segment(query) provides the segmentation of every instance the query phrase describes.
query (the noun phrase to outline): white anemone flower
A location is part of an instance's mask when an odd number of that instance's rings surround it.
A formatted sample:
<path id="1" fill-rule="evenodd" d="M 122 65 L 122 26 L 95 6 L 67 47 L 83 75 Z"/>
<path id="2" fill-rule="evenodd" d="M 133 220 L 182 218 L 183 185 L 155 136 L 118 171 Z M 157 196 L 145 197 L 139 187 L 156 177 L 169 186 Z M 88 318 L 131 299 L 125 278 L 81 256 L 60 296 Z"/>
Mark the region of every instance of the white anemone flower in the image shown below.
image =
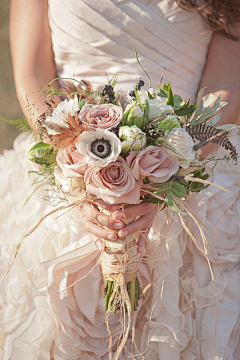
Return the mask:
<path id="1" fill-rule="evenodd" d="M 84 161 L 90 165 L 101 167 L 105 166 L 111 162 L 116 161 L 118 157 L 121 152 L 121 142 L 119 138 L 112 132 L 97 128 L 99 129 L 87 131 L 82 132 L 77 141 L 75 145 L 77 149 L 80 153 L 84 155 Z"/>

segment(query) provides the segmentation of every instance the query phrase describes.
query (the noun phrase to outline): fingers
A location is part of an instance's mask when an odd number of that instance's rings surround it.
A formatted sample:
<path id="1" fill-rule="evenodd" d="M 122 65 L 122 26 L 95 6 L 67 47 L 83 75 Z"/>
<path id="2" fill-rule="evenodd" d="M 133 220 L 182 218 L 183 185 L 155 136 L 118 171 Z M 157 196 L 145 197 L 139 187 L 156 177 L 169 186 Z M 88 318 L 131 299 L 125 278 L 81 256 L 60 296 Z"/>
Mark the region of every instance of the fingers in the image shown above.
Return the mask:
<path id="1" fill-rule="evenodd" d="M 95 243 L 95 244 L 99 250 L 100 251 L 102 251 L 103 243 L 101 239 L 96 236 L 92 235 L 91 236 L 92 238 Z"/>
<path id="2" fill-rule="evenodd" d="M 135 232 L 139 231 L 144 228 L 149 226 L 151 227 L 153 220 L 157 212 L 157 208 L 156 205 L 153 209 L 146 214 L 142 216 L 137 220 L 128 225 L 118 232 L 118 233 L 120 237 L 124 237 Z"/>
<path id="3" fill-rule="evenodd" d="M 84 203 L 80 205 L 80 210 L 82 217 L 86 218 L 89 221 L 98 225 L 106 227 L 111 229 L 115 229 L 118 230 L 123 228 L 124 226 L 123 222 L 116 220 L 115 220 L 111 217 L 100 212 L 90 203 L 92 202 L 84 202 Z"/>
<path id="4" fill-rule="evenodd" d="M 84 217 L 82 218 L 82 222 L 86 230 L 93 235 L 98 236 L 96 237 L 101 238 L 109 240 L 116 240 L 118 237 L 117 233 L 113 231 L 104 229 L 89 220 L 88 218 Z"/>
<path id="5" fill-rule="evenodd" d="M 110 212 L 112 212 L 122 209 L 117 205 L 116 204 L 112 205 L 106 204 L 103 200 L 97 199 L 99 200 L 94 200 L 93 203 L 94 204 Z"/>
<path id="6" fill-rule="evenodd" d="M 150 203 L 146 203 L 142 202 L 142 203 L 126 208 L 123 209 L 125 210 L 118 210 L 113 213 L 112 217 L 117 220 L 126 219 L 130 219 L 135 217 L 144 215 L 151 211 L 153 209 L 157 207 L 155 204 Z"/>

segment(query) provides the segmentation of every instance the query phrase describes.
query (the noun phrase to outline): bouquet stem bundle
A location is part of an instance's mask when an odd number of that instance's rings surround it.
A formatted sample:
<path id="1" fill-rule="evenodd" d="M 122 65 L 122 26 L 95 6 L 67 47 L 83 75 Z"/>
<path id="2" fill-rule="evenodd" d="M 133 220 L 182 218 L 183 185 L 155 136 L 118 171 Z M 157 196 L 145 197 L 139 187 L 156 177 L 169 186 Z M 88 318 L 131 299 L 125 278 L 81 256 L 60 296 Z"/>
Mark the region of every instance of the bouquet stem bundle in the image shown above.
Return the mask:
<path id="1" fill-rule="evenodd" d="M 145 298 L 138 278 L 138 268 L 141 260 L 141 256 L 138 252 L 137 240 L 139 233 L 137 232 L 115 241 L 107 240 L 103 240 L 104 246 L 99 262 L 101 266 L 104 283 L 105 304 L 106 316 L 106 323 L 110 338 L 109 345 L 109 359 L 111 359 L 112 349 L 111 332 L 109 326 L 109 316 L 111 312 L 114 314 L 119 310 L 122 316 L 123 324 L 121 340 L 119 341 L 118 346 L 113 358 L 115 360 L 119 358 L 120 354 L 126 343 L 129 334 L 131 322 L 131 312 L 136 311 L 139 304 L 139 300 Z M 132 219 L 127 221 L 125 219 L 126 224 L 134 221 L 136 219 Z M 109 212 L 101 209 L 102 212 L 109 215 Z M 128 319 L 126 319 L 125 313 L 128 313 Z"/>

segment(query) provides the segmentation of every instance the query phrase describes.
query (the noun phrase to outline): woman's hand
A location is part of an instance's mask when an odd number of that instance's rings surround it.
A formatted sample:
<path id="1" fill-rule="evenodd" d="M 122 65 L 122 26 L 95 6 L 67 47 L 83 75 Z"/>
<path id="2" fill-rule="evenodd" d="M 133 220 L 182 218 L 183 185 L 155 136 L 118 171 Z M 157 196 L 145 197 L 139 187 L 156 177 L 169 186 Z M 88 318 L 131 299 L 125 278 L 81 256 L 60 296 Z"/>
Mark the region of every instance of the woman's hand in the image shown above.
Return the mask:
<path id="1" fill-rule="evenodd" d="M 94 236 L 96 244 L 101 251 L 102 247 L 102 239 L 111 240 L 117 240 L 117 238 L 124 237 L 135 232 L 139 232 L 140 235 L 138 241 L 138 252 L 142 252 L 150 227 L 151 228 L 153 220 L 157 212 L 157 207 L 155 204 L 143 203 L 126 208 L 123 210 L 117 205 L 107 205 L 102 200 L 91 202 L 84 202 L 80 207 L 80 212 L 85 229 Z M 126 226 L 125 225 L 122 220 L 134 218 L 139 217 L 137 220 Z M 111 217 L 104 214 L 99 211 L 98 206 L 112 213 Z"/>

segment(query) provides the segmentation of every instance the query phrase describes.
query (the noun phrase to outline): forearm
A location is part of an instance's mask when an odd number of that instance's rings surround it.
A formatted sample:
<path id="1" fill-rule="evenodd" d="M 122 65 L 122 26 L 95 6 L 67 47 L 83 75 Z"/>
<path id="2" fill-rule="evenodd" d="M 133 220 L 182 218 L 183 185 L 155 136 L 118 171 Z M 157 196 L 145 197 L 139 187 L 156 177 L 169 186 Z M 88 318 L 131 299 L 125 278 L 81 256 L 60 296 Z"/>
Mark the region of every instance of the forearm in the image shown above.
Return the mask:
<path id="1" fill-rule="evenodd" d="M 43 96 L 39 96 L 38 100 L 30 115 L 26 110 L 27 105 L 33 103 L 41 90 L 56 77 L 56 73 L 52 48 L 51 32 L 48 21 L 48 4 L 47 0 L 11 0 L 10 17 L 10 43 L 12 56 L 14 79 L 18 98 L 23 111 L 29 120 L 31 118 L 33 125 L 37 118 L 47 109 L 47 105 L 43 102 Z M 57 88 L 57 81 L 53 85 Z"/>
<path id="2" fill-rule="evenodd" d="M 43 94 L 39 93 L 56 77 L 54 73 L 51 78 L 40 78 L 36 75 L 26 76 L 20 79 L 18 86 L 16 80 L 16 86 L 17 96 L 21 107 L 24 114 L 28 120 L 31 124 L 35 124 L 38 117 L 44 113 L 47 109 L 47 104 L 45 103 Z M 58 103 L 62 100 L 56 96 L 54 96 L 54 101 Z M 58 84 L 56 80 L 51 85 L 58 89 Z"/>
<path id="3" fill-rule="evenodd" d="M 201 82 L 199 88 L 207 87 L 205 94 L 213 93 L 217 96 L 221 93 L 221 100 L 228 102 L 227 106 L 221 109 L 222 117 L 217 125 L 220 125 L 228 123 L 236 123 L 240 113 L 240 43 L 229 39 L 220 34 L 214 34 L 209 50 L 207 61 Z M 204 157 L 217 146 L 212 143 L 202 149 L 202 156 Z M 240 25 L 237 26 L 240 30 Z"/>

